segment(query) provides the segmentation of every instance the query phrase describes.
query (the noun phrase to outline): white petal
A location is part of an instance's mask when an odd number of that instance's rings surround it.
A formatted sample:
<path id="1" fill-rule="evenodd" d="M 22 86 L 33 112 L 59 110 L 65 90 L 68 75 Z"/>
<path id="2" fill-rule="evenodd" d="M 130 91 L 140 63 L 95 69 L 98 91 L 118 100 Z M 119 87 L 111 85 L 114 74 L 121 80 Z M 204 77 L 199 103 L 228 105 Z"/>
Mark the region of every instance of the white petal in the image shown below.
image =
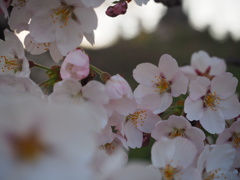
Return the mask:
<path id="1" fill-rule="evenodd" d="M 158 65 L 160 69 L 161 73 L 163 73 L 167 81 L 171 81 L 176 73 L 180 71 L 179 66 L 178 68 L 178 64 L 176 60 L 172 58 L 173 57 L 167 54 L 163 54 L 165 55 L 162 55 L 159 61 L 159 64 Z"/>
<path id="2" fill-rule="evenodd" d="M 56 40 L 56 44 L 59 50 L 63 56 L 65 55 L 70 51 L 74 49 L 80 45 L 82 41 L 83 35 L 81 27 L 78 23 L 71 19 L 69 19 L 68 23 L 65 27 L 61 28 L 56 28 L 56 32 L 55 34 Z"/>
<path id="3" fill-rule="evenodd" d="M 228 120 L 229 119 L 237 117 L 240 113 L 240 105 L 237 95 L 233 94 L 235 95 L 233 95 L 226 99 L 219 101 L 220 105 L 219 103 L 216 107 L 220 109 L 221 109 L 221 110 L 223 114 L 224 118 Z"/>
<path id="4" fill-rule="evenodd" d="M 141 63 L 143 64 L 139 64 L 133 71 L 133 76 L 136 81 L 141 84 L 145 86 L 147 86 L 152 87 L 154 83 L 151 81 L 155 81 L 155 77 L 158 77 L 160 74 L 160 69 L 156 66 L 150 63 Z"/>
<path id="5" fill-rule="evenodd" d="M 238 82 L 237 78 L 233 77 L 233 75 L 231 73 L 227 72 L 220 75 L 215 76 L 212 80 L 211 85 L 211 92 L 216 92 L 216 93 L 219 97 L 223 99 L 228 97 L 234 94 L 235 93 Z"/>
<path id="6" fill-rule="evenodd" d="M 217 109 L 216 111 L 209 108 L 205 108 L 202 118 L 200 119 L 200 123 L 206 131 L 210 132 L 212 134 L 218 133 L 218 134 L 222 132 L 225 128 L 225 121 L 222 113 L 221 110 Z"/>
<path id="7" fill-rule="evenodd" d="M 192 54 L 191 59 L 191 67 L 192 65 L 193 69 L 198 70 L 203 73 L 207 70 L 206 69 L 211 65 L 209 65 L 210 59 L 209 55 L 204 51 L 198 51 L 200 52 L 196 52 Z"/>
<path id="8" fill-rule="evenodd" d="M 184 108 L 184 112 L 188 114 L 187 115 L 186 117 L 191 121 L 194 120 L 198 120 L 202 118 L 203 114 L 203 101 L 201 100 L 192 101 L 190 97 L 187 97 L 186 101 L 185 99 Z"/>
<path id="9" fill-rule="evenodd" d="M 227 67 L 226 68 L 226 63 L 224 59 L 221 59 L 216 57 L 212 57 L 210 62 L 211 66 L 210 73 L 208 74 L 212 75 L 216 75 L 221 74 L 225 72 Z"/>
<path id="10" fill-rule="evenodd" d="M 182 94 L 186 94 L 188 87 L 188 80 L 183 74 L 179 72 L 180 73 L 177 73 L 174 77 L 172 81 L 171 88 L 171 93 L 173 97 L 177 97 Z"/>
<path id="11" fill-rule="evenodd" d="M 155 167 L 159 168 L 163 168 L 171 161 L 174 154 L 176 150 L 175 148 L 176 148 L 172 142 L 172 141 L 167 138 L 161 138 L 160 140 L 155 142 L 152 147 L 151 153 L 151 157 L 152 163 Z"/>
<path id="12" fill-rule="evenodd" d="M 139 123 L 137 124 L 137 128 L 143 132 L 147 133 L 151 133 L 153 129 L 155 126 L 155 124 L 161 120 L 159 116 L 155 114 L 154 114 L 149 110 L 145 110 L 147 111 L 142 114 L 146 114 L 141 117 L 142 118 L 141 123 Z"/>
<path id="13" fill-rule="evenodd" d="M 131 121 L 129 121 L 125 124 L 124 128 L 124 132 L 127 139 L 127 143 L 129 147 L 134 148 L 140 148 L 142 145 L 143 137 L 143 133 L 136 128 Z"/>
<path id="14" fill-rule="evenodd" d="M 202 97 L 202 96 L 206 95 L 206 94 L 210 87 L 210 80 L 208 78 L 204 77 L 199 77 L 195 80 L 192 80 L 189 85 L 190 96 L 192 100 L 196 100 Z"/>

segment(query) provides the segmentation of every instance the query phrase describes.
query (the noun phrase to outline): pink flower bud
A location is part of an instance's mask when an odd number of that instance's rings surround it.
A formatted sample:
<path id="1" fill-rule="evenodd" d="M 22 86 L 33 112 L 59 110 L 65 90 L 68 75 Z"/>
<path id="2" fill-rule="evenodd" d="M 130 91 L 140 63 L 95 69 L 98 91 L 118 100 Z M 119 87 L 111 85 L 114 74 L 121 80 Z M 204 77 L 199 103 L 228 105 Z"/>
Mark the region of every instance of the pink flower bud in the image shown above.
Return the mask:
<path id="1" fill-rule="evenodd" d="M 90 69 L 89 64 L 89 58 L 82 50 L 78 48 L 68 53 L 65 59 L 62 64 L 60 71 L 60 72 L 62 79 L 70 79 L 81 80 L 87 77 L 89 73 Z"/>
<path id="2" fill-rule="evenodd" d="M 110 16 L 111 17 L 116 17 L 117 16 L 113 11 L 114 6 L 109 6 L 106 11 L 106 13 L 105 11 L 106 15 Z"/>
<path id="3" fill-rule="evenodd" d="M 127 6 L 128 7 L 126 2 L 121 2 L 117 4 L 113 7 L 113 10 L 114 14 L 120 15 L 121 14 L 125 14 L 127 10 Z"/>
<path id="4" fill-rule="evenodd" d="M 115 17 L 121 14 L 125 14 L 127 10 L 128 6 L 126 2 L 124 1 L 125 2 L 120 2 L 118 3 L 114 6 L 112 6 L 108 7 L 105 13 L 109 16 L 111 17 Z"/>

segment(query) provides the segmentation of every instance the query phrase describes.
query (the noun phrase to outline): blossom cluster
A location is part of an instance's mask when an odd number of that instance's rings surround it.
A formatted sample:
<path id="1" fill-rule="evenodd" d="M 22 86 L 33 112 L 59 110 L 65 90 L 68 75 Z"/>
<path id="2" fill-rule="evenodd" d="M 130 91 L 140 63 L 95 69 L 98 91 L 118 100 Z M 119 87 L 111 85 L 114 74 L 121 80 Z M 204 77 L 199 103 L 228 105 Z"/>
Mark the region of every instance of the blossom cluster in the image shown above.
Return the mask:
<path id="1" fill-rule="evenodd" d="M 227 66 L 224 60 L 217 57 L 210 57 L 207 52 L 201 50 L 192 54 L 190 65 L 181 67 L 171 55 L 165 54 L 160 57 L 158 65 L 146 62 L 138 65 L 133 71 L 133 77 L 139 84 L 134 91 L 127 81 L 119 74 L 111 75 L 90 64 L 90 58 L 79 46 L 84 36 L 90 43 L 94 44 L 94 34 L 93 30 L 97 28 L 97 17 L 93 8 L 100 6 L 104 0 L 31 0 L 27 1 L 13 0 L 10 5 L 14 8 L 9 16 L 6 10 L 8 3 L 0 5 L 8 20 L 11 30 L 19 32 L 26 29 L 30 32 L 25 39 L 25 49 L 16 35 L 10 30 L 4 30 L 5 40 L 0 41 L 0 174 L 0 180 L 122 180 L 129 179 L 144 180 L 148 179 L 157 180 L 161 179 L 168 180 L 178 179 L 187 180 L 202 180 L 225 179 L 235 180 L 239 179 L 240 158 L 240 104 L 236 90 L 239 81 L 231 73 L 226 71 Z M 150 138 L 154 140 L 151 150 L 151 165 L 144 162 L 128 162 L 128 150 L 149 145 Z M 56 63 L 63 60 L 61 64 L 48 68 L 27 59 L 25 55 L 25 50 L 36 55 L 49 50 L 52 58 Z M 31 68 L 43 68 L 50 78 L 38 86 L 30 77 Z M 146 4 L 148 0 L 136 0 L 139 5 Z M 94 80 L 97 73 L 102 81 Z M 116 4 L 123 3 L 133 3 L 130 1 L 120 1 Z"/>

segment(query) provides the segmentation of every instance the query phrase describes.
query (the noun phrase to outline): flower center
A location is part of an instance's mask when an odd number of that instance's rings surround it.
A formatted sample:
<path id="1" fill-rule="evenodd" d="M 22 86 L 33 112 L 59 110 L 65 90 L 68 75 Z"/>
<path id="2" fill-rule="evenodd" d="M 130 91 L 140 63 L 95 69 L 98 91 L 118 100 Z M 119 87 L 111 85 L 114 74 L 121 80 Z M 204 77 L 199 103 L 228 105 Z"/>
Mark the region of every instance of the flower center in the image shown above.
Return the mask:
<path id="1" fill-rule="evenodd" d="M 69 19 L 71 18 L 75 20 L 76 20 L 75 15 L 73 12 L 74 7 L 70 5 L 68 5 L 64 3 L 62 3 L 61 7 L 54 9 L 52 9 L 52 12 L 54 12 L 50 15 L 53 21 L 53 23 L 56 23 L 57 22 L 61 24 L 60 27 L 63 28 L 63 27 L 67 26 Z"/>
<path id="2" fill-rule="evenodd" d="M 167 164 L 165 168 L 161 168 L 160 170 L 162 174 L 162 180 L 174 180 L 175 175 L 181 171 L 181 168 L 177 167 L 172 167 L 171 165 Z"/>
<path id="3" fill-rule="evenodd" d="M 221 100 L 220 98 L 216 96 L 216 92 L 212 92 L 214 93 L 209 93 L 206 95 L 204 97 L 203 102 L 204 100 L 204 104 L 206 107 L 210 107 L 212 109 L 210 110 L 217 111 L 216 107 L 215 109 L 216 105 L 218 105 L 220 100 Z"/>
<path id="4" fill-rule="evenodd" d="M 153 87 L 156 88 L 155 92 L 157 92 L 161 94 L 169 90 L 170 88 L 170 82 L 168 82 L 165 78 L 158 76 L 153 77 L 157 80 L 151 82 L 155 83 L 154 84 Z"/>
<path id="5" fill-rule="evenodd" d="M 46 146 L 45 146 L 40 142 L 39 138 L 35 132 L 33 132 L 23 137 L 15 136 L 11 136 L 10 142 L 17 159 L 23 161 L 27 162 L 31 162 L 39 158 L 40 155 L 47 150 Z"/>
<path id="6" fill-rule="evenodd" d="M 219 171 L 222 169 L 219 168 L 214 170 L 208 172 L 207 173 L 205 169 L 203 173 L 203 174 L 202 178 L 203 176 L 203 180 L 209 180 L 220 179 L 218 178 L 223 177 L 225 180 L 226 178 L 224 175 L 226 174 L 222 173 L 220 175 Z"/>
<path id="7" fill-rule="evenodd" d="M 115 146 L 111 143 L 107 143 L 98 147 L 101 149 L 106 150 L 114 150 L 115 148 Z"/>
<path id="8" fill-rule="evenodd" d="M 232 136 L 232 141 L 234 145 L 236 148 L 240 147 L 240 133 L 238 133 L 234 132 Z"/>
<path id="9" fill-rule="evenodd" d="M 21 71 L 22 69 L 22 60 L 16 59 L 17 58 L 13 58 L 6 56 L 0 56 L 0 64 L 1 70 L 3 73 L 7 71 L 9 71 L 15 73 L 18 71 Z"/>
<path id="10" fill-rule="evenodd" d="M 135 114 L 130 114 L 127 118 L 127 120 L 129 120 L 133 123 L 135 127 L 139 126 L 143 126 L 144 121 L 145 123 L 144 118 L 145 120 L 148 114 L 147 115 L 146 110 L 141 110 L 134 113 Z"/>
<path id="11" fill-rule="evenodd" d="M 169 133 L 168 137 L 172 139 L 178 136 L 185 137 L 185 130 L 184 129 L 180 129 L 174 128 L 172 132 L 170 133 Z"/>

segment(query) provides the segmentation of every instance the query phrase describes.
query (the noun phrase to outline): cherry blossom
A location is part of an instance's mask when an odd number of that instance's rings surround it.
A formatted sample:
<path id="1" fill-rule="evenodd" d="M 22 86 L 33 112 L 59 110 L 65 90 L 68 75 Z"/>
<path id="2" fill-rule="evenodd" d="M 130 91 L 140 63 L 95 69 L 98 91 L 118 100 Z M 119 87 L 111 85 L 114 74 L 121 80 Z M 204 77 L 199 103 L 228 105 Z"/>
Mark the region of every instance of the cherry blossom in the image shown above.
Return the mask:
<path id="1" fill-rule="evenodd" d="M 5 41 L 0 41 L 0 74 L 12 74 L 18 76 L 25 77 L 29 77 L 30 72 L 28 60 L 26 59 L 23 46 L 22 44 L 15 34 L 11 32 L 6 29 L 7 30 L 4 30 L 5 37 Z"/>
<path id="2" fill-rule="evenodd" d="M 166 110 L 172 103 L 173 97 L 177 97 L 187 92 L 188 84 L 188 80 L 179 69 L 178 65 L 176 60 L 169 55 L 166 54 L 160 57 L 158 67 L 150 63 L 144 63 L 140 64 L 134 69 L 133 74 L 134 79 L 141 84 L 134 90 L 134 95 L 139 103 L 143 102 L 147 104 L 152 104 L 151 109 L 155 108 L 153 113 L 160 113 Z"/>
<path id="3" fill-rule="evenodd" d="M 130 86 L 126 80 L 118 74 L 117 75 L 111 76 L 111 78 L 107 81 L 105 85 L 107 94 L 110 98 L 110 101 L 107 107 L 109 113 L 109 117 L 114 111 L 123 115 L 127 115 L 130 113 L 134 113 L 134 112 L 136 109 L 136 104 L 135 99 L 134 99 L 132 90 Z"/>
<path id="4" fill-rule="evenodd" d="M 50 94 L 48 98 L 50 102 L 55 103 L 74 104 L 78 105 L 85 104 L 89 104 L 89 108 L 96 113 L 93 113 L 97 116 L 99 128 L 104 128 L 107 124 L 108 117 L 107 112 L 107 111 L 104 106 L 106 104 L 109 102 L 109 98 L 106 93 L 104 85 L 99 82 L 95 81 L 90 81 L 87 85 L 83 86 L 77 81 L 73 79 L 68 79 L 59 82 L 55 84 L 53 89 L 53 93 Z"/>
<path id="5" fill-rule="evenodd" d="M 97 144 L 96 133 L 98 133 L 97 121 L 97 117 L 94 112 L 89 111 L 92 107 L 85 103 L 79 106 L 72 104 L 48 103 L 40 88 L 28 78 L 20 78 L 10 75 L 0 75 L 0 95 L 1 99 L 0 106 L 0 111 L 1 115 L 0 122 L 0 180 L 12 179 L 37 180 L 44 179 L 48 180 L 57 179 L 61 180 L 70 179 L 91 179 L 92 173 L 89 164 L 93 157 Z"/>
<path id="6" fill-rule="evenodd" d="M 64 0 L 51 0 L 53 1 L 44 0 L 40 1 L 36 0 L 32 0 L 27 3 L 27 8 L 31 11 L 32 15 L 31 21 L 29 25 L 30 34 L 34 39 L 38 43 L 52 42 L 56 42 L 56 45 L 60 53 L 64 56 L 70 51 L 74 49 L 79 46 L 82 41 L 84 35 L 91 44 L 94 44 L 94 37 L 93 30 L 97 28 L 97 17 L 95 11 L 91 8 L 85 7 L 81 1 L 75 0 L 68 1 Z"/>
<path id="7" fill-rule="evenodd" d="M 233 161 L 236 153 L 235 149 L 228 144 L 222 144 L 224 145 L 219 145 L 211 146 L 207 145 L 202 152 L 198 158 L 197 163 L 197 167 L 198 171 L 201 175 L 203 180 L 207 180 L 212 179 L 210 180 L 225 179 L 229 179 L 236 180 L 238 179 L 235 173 L 230 172 L 230 168 L 232 167 Z"/>
<path id="8" fill-rule="evenodd" d="M 58 63 L 59 61 L 63 59 L 63 57 L 56 46 L 56 44 L 57 43 L 53 42 L 37 43 L 34 39 L 33 36 L 32 38 L 29 34 L 25 37 L 24 41 L 25 49 L 33 55 L 38 55 L 43 53 L 47 51 L 49 51 L 49 52 L 51 56 L 54 61 L 54 62 Z"/>
<path id="9" fill-rule="evenodd" d="M 163 121 L 159 121 L 155 126 L 155 127 L 152 132 L 152 137 L 157 140 L 161 139 L 163 137 L 167 137 L 171 139 L 175 138 L 179 136 L 180 136 L 189 140 L 196 146 L 198 150 L 202 150 L 204 146 L 205 135 L 203 132 L 203 131 L 196 127 L 192 127 L 192 126 L 186 118 L 182 116 L 178 116 L 172 115 L 168 118 L 168 120 Z"/>
<path id="10" fill-rule="evenodd" d="M 190 66 L 188 65 L 180 68 L 181 70 L 190 80 L 198 78 L 196 77 L 199 76 L 204 76 L 210 79 L 211 79 L 216 75 L 222 74 L 222 73 L 226 72 L 226 64 L 224 60 L 217 57 L 210 57 L 207 52 L 203 51 L 199 51 L 194 53 L 193 53 L 191 57 L 191 64 Z"/>
<path id="11" fill-rule="evenodd" d="M 28 1 L 24 0 L 13 0 L 11 4 L 12 7 L 13 5 L 13 8 L 10 15 L 8 23 L 11 29 L 14 30 L 19 33 L 20 32 L 24 30 L 28 30 L 28 24 L 32 15 L 32 14 L 26 7 Z"/>
<path id="12" fill-rule="evenodd" d="M 192 142 L 184 138 L 180 137 L 173 138 L 175 139 L 162 138 L 154 143 L 152 147 L 151 155 L 152 163 L 154 167 L 160 169 L 160 171 L 162 176 L 163 177 L 158 179 L 181 179 L 188 180 L 192 179 L 193 176 L 195 180 L 200 180 L 200 177 L 197 172 L 195 168 L 191 167 L 191 165 L 193 162 L 197 153 L 197 149 L 196 148 Z"/>
<path id="13" fill-rule="evenodd" d="M 89 75 L 90 70 L 89 57 L 80 49 L 75 49 L 68 53 L 61 66 L 60 73 L 62 79 L 69 79 L 71 78 L 77 80 L 81 80 L 85 78 Z"/>
<path id="14" fill-rule="evenodd" d="M 225 120 L 233 118 L 239 115 L 240 111 L 240 104 L 235 92 L 238 81 L 231 73 L 226 73 L 219 75 L 215 76 L 211 81 L 205 77 L 199 77 L 195 80 L 191 81 L 189 88 L 190 93 L 185 102 L 184 106 L 184 110 L 187 114 L 187 117 L 190 121 L 195 120 L 199 120 L 204 129 L 213 134 L 216 133 L 220 133 L 224 130 L 225 126 Z"/>
<path id="15" fill-rule="evenodd" d="M 233 167 L 238 168 L 240 167 L 240 119 L 237 120 L 237 121 L 232 124 L 229 128 L 227 128 L 220 134 L 219 135 L 217 139 L 216 144 L 226 144 L 224 143 L 231 144 L 236 150 L 236 156 L 234 162 Z"/>

